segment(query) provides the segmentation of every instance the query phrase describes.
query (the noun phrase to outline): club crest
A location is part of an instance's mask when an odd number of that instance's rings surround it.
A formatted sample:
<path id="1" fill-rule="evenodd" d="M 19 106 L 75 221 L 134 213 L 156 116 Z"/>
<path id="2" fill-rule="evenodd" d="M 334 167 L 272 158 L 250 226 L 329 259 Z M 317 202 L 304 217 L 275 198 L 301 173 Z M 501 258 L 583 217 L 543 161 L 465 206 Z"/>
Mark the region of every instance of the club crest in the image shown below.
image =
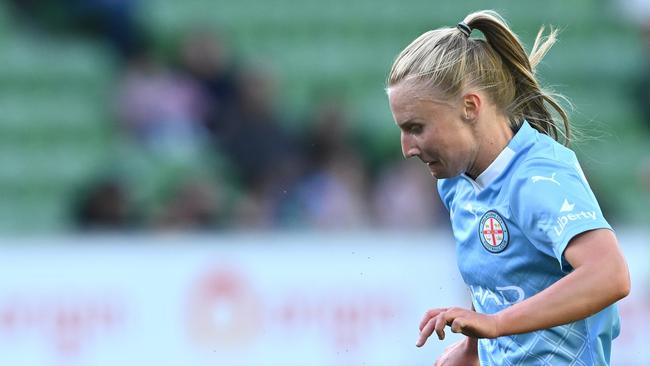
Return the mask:
<path id="1" fill-rule="evenodd" d="M 504 251 L 509 242 L 509 235 L 507 227 L 504 220 L 496 211 L 490 210 L 483 215 L 480 221 L 479 228 L 479 237 L 484 248 L 493 253 L 498 253 Z"/>

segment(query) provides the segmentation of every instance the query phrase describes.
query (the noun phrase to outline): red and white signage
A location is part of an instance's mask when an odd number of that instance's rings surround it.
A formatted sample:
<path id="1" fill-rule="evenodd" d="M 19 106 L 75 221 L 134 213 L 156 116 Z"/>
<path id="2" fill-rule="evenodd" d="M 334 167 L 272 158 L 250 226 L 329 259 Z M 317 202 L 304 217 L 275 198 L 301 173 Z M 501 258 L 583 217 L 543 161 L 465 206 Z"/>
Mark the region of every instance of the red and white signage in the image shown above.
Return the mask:
<path id="1" fill-rule="evenodd" d="M 382 235 L 363 234 L 330 235 L 314 234 L 232 235 L 209 237 L 165 238 L 155 237 L 73 238 L 57 240 L 15 240 L 0 247 L 0 365 L 62 365 L 112 366 L 117 365 L 251 365 L 430 365 L 445 347 L 459 337 L 450 333 L 443 343 L 432 338 L 422 350 L 415 347 L 420 319 L 426 308 L 442 306 L 468 306 L 469 294 L 458 275 L 451 236 L 429 233 Z M 634 287 L 632 295 L 620 304 L 623 320 L 622 335 L 614 342 L 613 365 L 639 365 L 650 360 L 642 335 L 650 320 L 646 311 L 649 295 L 650 273 L 634 258 L 648 258 L 641 240 L 632 237 L 631 242 L 620 241 L 628 252 Z"/>

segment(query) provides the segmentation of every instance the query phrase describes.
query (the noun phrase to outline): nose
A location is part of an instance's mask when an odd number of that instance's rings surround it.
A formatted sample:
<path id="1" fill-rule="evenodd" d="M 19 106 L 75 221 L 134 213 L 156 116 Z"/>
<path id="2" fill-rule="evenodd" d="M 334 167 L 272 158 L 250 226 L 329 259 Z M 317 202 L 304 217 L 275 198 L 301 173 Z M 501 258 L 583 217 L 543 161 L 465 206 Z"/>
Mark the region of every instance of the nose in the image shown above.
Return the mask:
<path id="1" fill-rule="evenodd" d="M 420 155 L 420 151 L 412 136 L 403 132 L 401 135 L 401 144 L 403 156 L 408 159 L 409 158 Z"/>

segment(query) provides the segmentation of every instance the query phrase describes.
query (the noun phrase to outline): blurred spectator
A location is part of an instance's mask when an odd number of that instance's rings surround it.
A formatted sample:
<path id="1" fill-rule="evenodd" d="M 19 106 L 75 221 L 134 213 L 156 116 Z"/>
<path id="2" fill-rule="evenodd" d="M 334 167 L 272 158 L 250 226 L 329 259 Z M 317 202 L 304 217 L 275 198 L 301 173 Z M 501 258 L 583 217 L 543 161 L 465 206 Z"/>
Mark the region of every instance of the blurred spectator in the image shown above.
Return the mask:
<path id="1" fill-rule="evenodd" d="M 158 211 L 153 220 L 153 227 L 166 230 L 207 230 L 222 226 L 224 203 L 223 192 L 219 191 L 219 186 L 211 181 L 197 177 L 185 179 L 174 187 L 172 191 Z"/>
<path id="2" fill-rule="evenodd" d="M 131 228 L 133 223 L 133 218 L 130 214 L 129 209 L 129 197 L 124 186 L 117 179 L 104 179 L 90 185 L 86 192 L 79 197 L 74 210 L 74 221 L 77 227 L 83 230 L 122 230 Z"/>
<path id="3" fill-rule="evenodd" d="M 306 176 L 297 187 L 297 198 L 301 205 L 299 219 L 307 228 L 326 229 L 356 229 L 368 226 L 371 222 L 367 205 L 368 184 L 366 171 L 360 157 L 359 153 L 350 149 L 332 152 L 323 164 Z"/>
<path id="4" fill-rule="evenodd" d="M 349 123 L 348 115 L 340 102 L 335 99 L 325 99 L 315 107 L 307 123 L 308 130 L 305 137 L 306 155 L 302 177 L 291 187 L 290 198 L 283 202 L 281 208 L 285 223 L 294 226 L 322 229 L 353 229 L 366 226 L 371 223 L 367 206 L 368 194 L 368 172 L 361 155 L 348 129 Z"/>
<path id="5" fill-rule="evenodd" d="M 395 162 L 382 171 L 373 190 L 372 205 L 376 224 L 382 227 L 392 229 L 419 229 L 423 230 L 436 228 L 441 225 L 445 225 L 449 220 L 444 220 L 446 213 L 437 193 L 435 178 L 431 176 L 426 166 L 415 160 L 403 160 Z"/>
<path id="6" fill-rule="evenodd" d="M 296 146 L 288 132 L 284 129 L 276 110 L 275 99 L 277 92 L 273 78 L 268 72 L 258 69 L 249 69 L 239 75 L 236 103 L 226 116 L 215 121 L 211 129 L 214 134 L 215 148 L 230 159 L 237 176 L 245 189 L 259 189 L 255 186 L 263 185 L 263 181 L 277 175 L 277 166 L 296 153 Z"/>
<path id="7" fill-rule="evenodd" d="M 247 226 L 268 229 L 268 228 L 291 227 L 296 223 L 295 213 L 296 215 L 294 196 L 301 180 L 304 176 L 306 162 L 301 152 L 296 154 L 286 155 L 275 163 L 273 172 L 249 188 L 245 193 L 246 195 L 237 207 L 236 217 L 238 226 L 243 228 Z"/>
<path id="8" fill-rule="evenodd" d="M 234 229 L 247 230 L 264 230 L 273 229 L 276 225 L 276 208 L 272 199 L 267 190 L 261 189 L 244 191 L 237 198 L 237 202 L 233 209 L 233 220 L 231 224 Z"/>
<path id="9" fill-rule="evenodd" d="M 232 109 L 236 107 L 237 88 L 236 71 L 235 63 L 230 49 L 217 32 L 207 28 L 200 28 L 190 32 L 183 38 L 180 48 L 180 67 L 199 83 L 203 88 L 208 99 L 207 104 L 207 126 L 218 126 L 229 114 L 234 113 Z"/>
<path id="10" fill-rule="evenodd" d="M 342 102 L 337 97 L 324 97 L 324 99 L 317 104 L 313 110 L 312 115 L 307 123 L 307 131 L 305 137 L 310 164 L 317 166 L 324 164 L 326 160 L 330 159 L 331 155 L 336 152 L 345 150 L 355 144 L 352 134 L 349 129 L 350 125 L 349 117 Z"/>
<path id="11" fill-rule="evenodd" d="M 121 124 L 127 134 L 155 154 L 180 161 L 197 159 L 207 142 L 203 121 L 205 106 L 205 97 L 196 83 L 192 80 L 176 72 L 157 60 L 147 48 L 143 48 L 129 59 L 118 88 L 117 101 L 117 113 Z"/>
<path id="12" fill-rule="evenodd" d="M 126 56 L 136 50 L 141 40 L 142 32 L 135 18 L 138 2 L 137 0 L 10 0 L 15 10 L 30 26 L 48 31 L 54 30 L 79 32 L 100 38 L 112 45 L 121 55 Z"/>

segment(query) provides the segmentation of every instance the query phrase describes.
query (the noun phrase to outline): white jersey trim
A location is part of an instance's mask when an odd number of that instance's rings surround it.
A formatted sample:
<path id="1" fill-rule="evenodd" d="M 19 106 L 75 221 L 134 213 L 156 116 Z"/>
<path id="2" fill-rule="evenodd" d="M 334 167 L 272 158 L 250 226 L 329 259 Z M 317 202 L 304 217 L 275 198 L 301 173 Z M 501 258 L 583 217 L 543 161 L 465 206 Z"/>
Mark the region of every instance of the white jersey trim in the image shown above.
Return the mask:
<path id="1" fill-rule="evenodd" d="M 513 159 L 516 153 L 510 147 L 506 147 L 488 167 L 474 180 L 465 174 L 462 175 L 471 183 L 476 193 L 484 189 L 488 186 L 504 171 L 505 171 L 508 165 Z"/>

